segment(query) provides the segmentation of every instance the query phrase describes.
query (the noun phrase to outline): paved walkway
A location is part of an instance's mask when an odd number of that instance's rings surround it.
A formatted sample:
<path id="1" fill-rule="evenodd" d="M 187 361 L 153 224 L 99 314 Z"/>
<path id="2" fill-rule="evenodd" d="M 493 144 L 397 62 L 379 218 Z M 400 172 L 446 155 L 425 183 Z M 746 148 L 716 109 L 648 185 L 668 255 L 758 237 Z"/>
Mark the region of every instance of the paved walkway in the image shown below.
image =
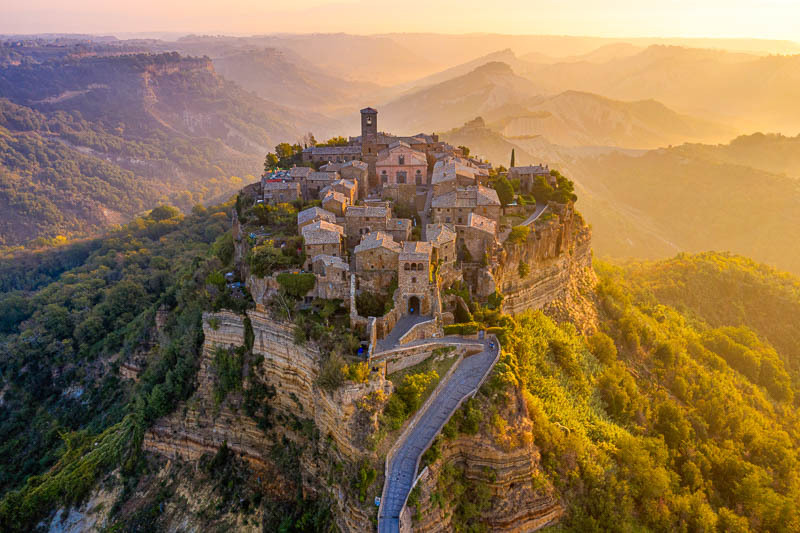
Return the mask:
<path id="1" fill-rule="evenodd" d="M 399 517 L 415 479 L 420 458 L 436 436 L 465 398 L 473 394 L 494 365 L 500 347 L 493 338 L 471 342 L 484 344 L 483 352 L 462 359 L 451 375 L 448 381 L 437 388 L 438 395 L 419 416 L 414 427 L 390 459 L 378 524 L 378 533 L 399 533 Z"/>
<path id="2" fill-rule="evenodd" d="M 399 320 L 387 336 L 377 342 L 377 350 L 373 353 L 389 350 L 397 346 L 400 338 L 414 326 L 433 319 L 431 315 L 406 315 Z"/>
<path id="3" fill-rule="evenodd" d="M 532 223 L 540 217 L 547 208 L 547 204 L 537 203 L 535 211 L 520 225 L 528 225 Z"/>

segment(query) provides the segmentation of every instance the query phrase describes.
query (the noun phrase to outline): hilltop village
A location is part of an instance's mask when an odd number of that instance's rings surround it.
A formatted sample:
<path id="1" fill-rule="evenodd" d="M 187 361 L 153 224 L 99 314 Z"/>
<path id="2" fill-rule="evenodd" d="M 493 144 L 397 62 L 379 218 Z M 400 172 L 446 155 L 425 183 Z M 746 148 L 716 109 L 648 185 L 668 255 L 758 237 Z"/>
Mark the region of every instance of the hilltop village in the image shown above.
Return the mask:
<path id="1" fill-rule="evenodd" d="M 298 246 L 299 264 L 272 270 L 266 283 L 249 283 L 256 303 L 263 304 L 280 286 L 277 279 L 282 273 L 313 274 L 315 281 L 303 298 L 308 304 L 316 299 L 341 300 L 349 309 L 352 327 L 365 326 L 373 343 L 385 338 L 401 323 L 395 341 L 419 324 L 414 337 L 434 335 L 444 327 L 458 322 L 470 299 L 510 313 L 541 306 L 553 299 L 548 286 L 540 286 L 538 295 L 529 294 L 537 279 L 536 264 L 559 258 L 574 248 L 573 231 L 586 231 L 582 222 L 575 223 L 573 184 L 556 171 L 541 165 L 494 169 L 491 164 L 470 156 L 466 147 L 453 147 L 434 134 L 400 137 L 378 131 L 378 111 L 370 107 L 361 110 L 361 136 L 348 138 L 346 145 L 304 147 L 301 155 L 304 166 L 266 171 L 260 182 L 245 189 L 246 201 L 265 211 L 286 203 L 306 207 L 297 213 L 296 233 L 303 241 L 270 241 L 277 247 Z M 264 226 L 242 228 L 237 220 L 235 237 L 242 257 L 266 240 L 259 235 Z"/>
<path id="2" fill-rule="evenodd" d="M 422 455 L 465 401 L 477 394 L 500 359 L 504 327 L 511 316 L 533 308 L 580 327 L 593 323 L 592 306 L 585 297 L 593 283 L 589 228 L 574 208 L 573 183 L 545 165 L 497 167 L 470 155 L 467 147 L 454 147 L 432 134 L 401 137 L 379 132 L 377 110 L 361 109 L 361 136 L 304 146 L 283 144 L 267 155 L 262 179 L 240 190 L 232 214 L 231 270 L 218 283 L 225 285 L 217 311 L 204 314 L 204 342 L 197 392 L 180 415 L 163 418 L 145 434 L 143 448 L 171 457 L 198 458 L 223 446 L 259 469 L 287 460 L 282 450 L 295 450 L 295 466 L 272 482 L 281 494 L 317 493 L 329 486 L 335 520 L 342 531 L 446 530 L 452 518 L 409 502 L 414 487 L 428 495 L 438 478 L 421 465 Z M 470 457 L 481 450 L 476 464 L 491 464 L 497 475 L 489 482 L 499 501 L 526 502 L 512 507 L 500 503 L 482 518 L 496 531 L 529 531 L 558 520 L 565 509 L 550 491 L 526 482 L 538 458 L 525 447 L 521 459 L 500 449 L 466 447 L 460 452 Z M 248 357 L 247 384 L 240 393 L 224 394 L 226 367 Z"/>

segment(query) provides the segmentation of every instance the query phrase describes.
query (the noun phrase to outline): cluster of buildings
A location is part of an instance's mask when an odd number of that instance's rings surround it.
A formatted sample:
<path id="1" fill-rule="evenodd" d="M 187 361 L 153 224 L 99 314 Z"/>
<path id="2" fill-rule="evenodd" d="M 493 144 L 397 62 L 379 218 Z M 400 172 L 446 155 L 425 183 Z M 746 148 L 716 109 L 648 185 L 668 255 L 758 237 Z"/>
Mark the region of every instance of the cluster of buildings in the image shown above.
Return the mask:
<path id="1" fill-rule="evenodd" d="M 502 248 L 501 221 L 503 210 L 496 191 L 488 186 L 491 165 L 465 156 L 461 150 L 439 140 L 438 136 L 421 134 L 411 137 L 398 137 L 377 131 L 377 110 L 367 107 L 361 110 L 361 136 L 350 138 L 347 146 L 313 146 L 303 150 L 303 160 L 319 168 L 298 167 L 265 175 L 261 183 L 261 201 L 269 203 L 320 200 L 322 207 L 310 207 L 297 214 L 298 233 L 303 236 L 306 261 L 304 269 L 317 275 L 317 284 L 311 297 L 352 300 L 354 292 L 385 293 L 395 282 L 394 306 L 401 315 L 432 314 L 440 312 L 436 279 L 460 280 L 463 264 L 490 265 Z M 550 177 L 548 167 L 514 167 L 511 172 L 528 190 L 538 175 Z M 405 217 L 398 217 L 392 211 L 402 211 Z"/>

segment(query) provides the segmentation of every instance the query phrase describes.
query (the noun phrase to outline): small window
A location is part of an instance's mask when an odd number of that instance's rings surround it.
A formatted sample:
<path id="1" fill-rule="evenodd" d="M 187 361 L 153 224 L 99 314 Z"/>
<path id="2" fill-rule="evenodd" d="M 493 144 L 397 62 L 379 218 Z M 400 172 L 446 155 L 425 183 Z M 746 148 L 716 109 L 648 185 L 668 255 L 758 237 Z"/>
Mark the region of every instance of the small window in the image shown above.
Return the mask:
<path id="1" fill-rule="evenodd" d="M 405 161 L 405 156 L 403 155 L 399 155 L 398 158 L 398 164 L 400 165 L 404 165 Z"/>
<path id="2" fill-rule="evenodd" d="M 411 280 L 412 283 L 416 283 L 416 277 L 412 277 Z"/>

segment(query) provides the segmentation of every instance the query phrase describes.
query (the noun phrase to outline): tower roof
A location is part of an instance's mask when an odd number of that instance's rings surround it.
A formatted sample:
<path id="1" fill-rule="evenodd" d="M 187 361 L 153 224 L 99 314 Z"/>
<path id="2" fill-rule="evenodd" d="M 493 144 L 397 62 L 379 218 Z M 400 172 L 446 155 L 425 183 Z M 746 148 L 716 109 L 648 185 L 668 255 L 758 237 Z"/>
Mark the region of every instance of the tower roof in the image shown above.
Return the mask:
<path id="1" fill-rule="evenodd" d="M 379 112 L 375 109 L 370 107 L 366 107 L 362 109 L 359 111 L 363 114 L 366 114 L 371 113 L 376 114 Z"/>

